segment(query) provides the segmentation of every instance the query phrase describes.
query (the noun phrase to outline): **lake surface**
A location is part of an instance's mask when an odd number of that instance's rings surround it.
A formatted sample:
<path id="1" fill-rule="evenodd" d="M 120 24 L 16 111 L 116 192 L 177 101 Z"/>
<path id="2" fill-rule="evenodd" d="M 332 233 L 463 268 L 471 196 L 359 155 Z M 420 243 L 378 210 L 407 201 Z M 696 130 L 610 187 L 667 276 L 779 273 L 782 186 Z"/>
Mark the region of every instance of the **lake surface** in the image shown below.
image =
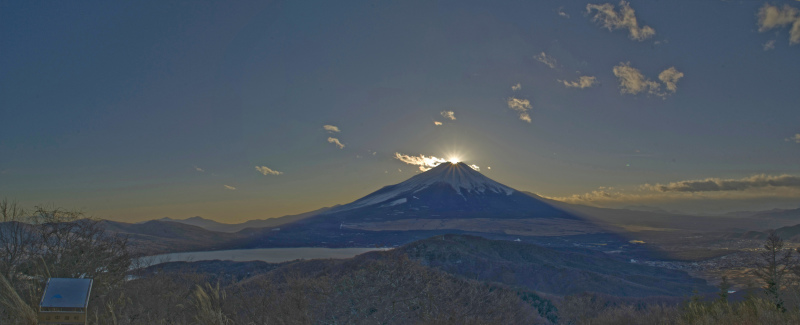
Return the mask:
<path id="1" fill-rule="evenodd" d="M 242 261 L 263 261 L 271 263 L 277 263 L 301 259 L 325 259 L 332 258 L 337 259 L 350 258 L 357 255 L 371 251 L 384 250 L 388 248 L 328 248 L 306 247 L 304 248 L 279 248 L 249 249 L 206 251 L 164 254 L 144 257 L 142 261 L 145 266 L 153 265 L 166 262 L 183 261 L 221 260 Z"/>

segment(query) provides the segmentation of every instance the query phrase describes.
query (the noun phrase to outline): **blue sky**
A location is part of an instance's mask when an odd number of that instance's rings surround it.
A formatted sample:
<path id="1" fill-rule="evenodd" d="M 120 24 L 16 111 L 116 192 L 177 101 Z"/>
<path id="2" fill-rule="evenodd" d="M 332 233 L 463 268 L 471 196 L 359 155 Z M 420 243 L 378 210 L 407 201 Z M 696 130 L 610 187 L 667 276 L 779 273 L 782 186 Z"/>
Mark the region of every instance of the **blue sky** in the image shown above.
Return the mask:
<path id="1" fill-rule="evenodd" d="M 352 201 L 383 186 L 402 181 L 422 170 L 413 157 L 460 158 L 495 180 L 515 188 L 575 203 L 614 207 L 645 205 L 700 212 L 799 207 L 800 183 L 800 1 L 755 2 L 751 1 L 640 1 L 620 2 L 545 1 L 492 2 L 442 1 L 255 2 L 217 3 L 151 1 L 138 3 L 0 1 L 0 196 L 28 205 L 52 205 L 83 210 L 96 217 L 133 221 L 164 217 L 202 216 L 228 222 L 281 216 Z"/>

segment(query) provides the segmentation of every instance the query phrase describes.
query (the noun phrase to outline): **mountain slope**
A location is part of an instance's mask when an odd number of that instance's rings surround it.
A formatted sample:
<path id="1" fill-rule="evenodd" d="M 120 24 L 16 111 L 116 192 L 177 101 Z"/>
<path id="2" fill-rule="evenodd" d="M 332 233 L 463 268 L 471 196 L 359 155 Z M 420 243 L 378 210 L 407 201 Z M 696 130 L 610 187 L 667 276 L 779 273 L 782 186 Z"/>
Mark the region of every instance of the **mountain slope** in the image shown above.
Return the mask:
<path id="1" fill-rule="evenodd" d="M 641 297 L 648 296 L 680 296 L 689 295 L 696 289 L 701 292 L 714 292 L 714 288 L 708 285 L 702 280 L 690 277 L 686 272 L 633 264 L 600 252 L 581 249 L 555 249 L 529 244 L 485 239 L 480 237 L 459 235 L 443 235 L 411 243 L 397 249 L 397 253 L 403 253 L 423 264 L 472 279 L 493 281 L 515 286 L 522 286 L 532 290 L 559 295 L 577 294 L 586 291 L 621 296 Z"/>

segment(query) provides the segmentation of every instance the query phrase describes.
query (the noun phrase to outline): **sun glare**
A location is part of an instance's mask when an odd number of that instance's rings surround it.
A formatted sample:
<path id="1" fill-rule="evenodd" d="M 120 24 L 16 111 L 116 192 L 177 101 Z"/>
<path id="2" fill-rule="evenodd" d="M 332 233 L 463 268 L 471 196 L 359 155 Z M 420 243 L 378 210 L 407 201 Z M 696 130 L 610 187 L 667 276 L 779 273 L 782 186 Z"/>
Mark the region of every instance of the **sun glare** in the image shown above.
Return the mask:
<path id="1" fill-rule="evenodd" d="M 451 157 L 447 160 L 451 163 L 454 164 L 458 164 L 460 162 L 460 158 L 456 157 Z"/>

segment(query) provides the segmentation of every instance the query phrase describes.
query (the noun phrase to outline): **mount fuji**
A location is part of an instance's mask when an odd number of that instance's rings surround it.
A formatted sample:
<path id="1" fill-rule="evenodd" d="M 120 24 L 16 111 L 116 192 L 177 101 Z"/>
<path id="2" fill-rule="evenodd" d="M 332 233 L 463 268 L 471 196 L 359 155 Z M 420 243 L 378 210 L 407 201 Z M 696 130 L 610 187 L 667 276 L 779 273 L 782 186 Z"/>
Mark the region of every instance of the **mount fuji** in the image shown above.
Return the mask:
<path id="1" fill-rule="evenodd" d="M 382 244 L 401 244 L 433 235 L 447 233 L 493 234 L 501 237 L 520 236 L 556 236 L 604 232 L 602 230 L 574 214 L 532 194 L 519 191 L 490 179 L 463 163 L 452 163 L 446 162 L 398 184 L 386 186 L 350 203 L 334 207 L 318 214 L 280 225 L 280 228 L 243 230 L 253 240 L 247 246 L 296 246 L 311 245 L 334 246 L 351 246 Z"/>
<path id="2" fill-rule="evenodd" d="M 574 218 L 571 215 L 537 198 L 504 185 L 489 178 L 465 164 L 445 162 L 429 170 L 400 183 L 384 187 L 351 203 L 330 210 L 320 216 L 345 222 L 349 222 L 367 219 L 372 220 L 386 220 L 416 218 L 500 218 L 504 219 L 529 218 Z"/>

